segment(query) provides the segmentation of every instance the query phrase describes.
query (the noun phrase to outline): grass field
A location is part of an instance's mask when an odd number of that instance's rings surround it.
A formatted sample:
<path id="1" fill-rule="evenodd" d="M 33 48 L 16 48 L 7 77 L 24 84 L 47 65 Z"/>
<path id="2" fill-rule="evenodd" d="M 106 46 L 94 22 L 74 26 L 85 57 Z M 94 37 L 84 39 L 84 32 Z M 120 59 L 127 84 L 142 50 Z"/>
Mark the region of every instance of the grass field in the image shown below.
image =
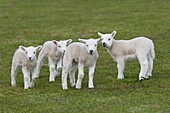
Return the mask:
<path id="1" fill-rule="evenodd" d="M 37 113 L 46 113 L 50 112 L 61 113 L 142 113 L 170 113 L 170 0 L 0 0 L 0 112 L 11 113 L 26 113 L 30 112 Z M 40 78 L 36 80 L 36 85 L 33 89 L 25 90 L 23 88 L 23 76 L 21 70 L 18 72 L 17 81 L 17 87 L 10 87 L 10 72 L 12 56 L 16 48 L 20 45 L 28 46 L 32 45 L 36 46 L 42 44 L 46 41 L 55 39 L 58 40 L 70 38 L 77 42 L 77 38 L 98 38 L 97 33 L 99 31 L 103 33 L 110 33 L 114 30 L 118 31 L 115 39 L 130 39 L 139 36 L 146 36 L 152 39 L 155 45 L 156 58 L 154 62 L 153 77 L 149 80 L 141 82 L 138 81 L 138 76 L 140 68 L 138 62 L 136 61 L 127 62 L 125 72 L 125 80 L 117 80 L 117 71 L 116 64 L 103 47 L 100 43 L 98 47 L 99 57 L 95 73 L 94 81 L 95 89 L 90 91 L 87 87 L 88 76 L 87 69 L 85 69 L 85 77 L 83 81 L 81 90 L 76 90 L 69 85 L 69 89 L 67 91 L 63 91 L 61 87 L 61 77 L 57 78 L 55 82 L 51 83 L 48 82 L 49 73 L 47 65 L 42 67 Z"/>

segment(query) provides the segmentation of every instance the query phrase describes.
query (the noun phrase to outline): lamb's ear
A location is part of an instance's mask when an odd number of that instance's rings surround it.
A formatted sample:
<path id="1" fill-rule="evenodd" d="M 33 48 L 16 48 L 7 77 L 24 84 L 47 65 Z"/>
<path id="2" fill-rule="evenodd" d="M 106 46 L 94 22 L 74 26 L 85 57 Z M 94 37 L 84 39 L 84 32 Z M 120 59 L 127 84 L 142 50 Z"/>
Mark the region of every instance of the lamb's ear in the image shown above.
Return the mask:
<path id="1" fill-rule="evenodd" d="M 67 45 L 71 43 L 72 41 L 72 39 L 68 39 L 70 40 L 67 40 Z"/>
<path id="2" fill-rule="evenodd" d="M 97 43 L 100 43 L 103 39 L 104 38 L 95 39 L 97 40 Z"/>
<path id="3" fill-rule="evenodd" d="M 26 47 L 22 46 L 19 46 L 20 49 L 24 51 L 26 51 Z"/>
<path id="4" fill-rule="evenodd" d="M 53 40 L 53 42 L 55 45 L 59 45 L 56 43 L 59 43 L 55 40 Z"/>
<path id="5" fill-rule="evenodd" d="M 38 45 L 40 46 L 35 47 L 36 51 L 40 51 L 42 47 L 42 45 Z"/>
<path id="6" fill-rule="evenodd" d="M 98 32 L 99 37 L 102 37 L 104 35 L 102 33 Z"/>
<path id="7" fill-rule="evenodd" d="M 81 39 L 79 38 L 78 40 L 83 43 L 86 43 L 86 40 L 85 39 Z"/>
<path id="8" fill-rule="evenodd" d="M 116 31 L 114 31 L 111 33 L 111 34 L 113 38 L 116 34 Z"/>

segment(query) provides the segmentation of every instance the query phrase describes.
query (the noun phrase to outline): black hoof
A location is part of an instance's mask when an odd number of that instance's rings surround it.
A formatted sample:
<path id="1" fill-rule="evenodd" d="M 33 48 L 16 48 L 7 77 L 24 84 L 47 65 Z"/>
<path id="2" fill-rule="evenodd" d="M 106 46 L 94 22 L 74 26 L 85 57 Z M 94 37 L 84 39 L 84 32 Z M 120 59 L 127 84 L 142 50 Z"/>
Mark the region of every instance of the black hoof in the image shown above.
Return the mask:
<path id="1" fill-rule="evenodd" d="M 141 82 L 145 79 L 143 78 L 140 80 L 139 81 Z"/>
<path id="2" fill-rule="evenodd" d="M 148 76 L 150 78 L 153 76 Z"/>

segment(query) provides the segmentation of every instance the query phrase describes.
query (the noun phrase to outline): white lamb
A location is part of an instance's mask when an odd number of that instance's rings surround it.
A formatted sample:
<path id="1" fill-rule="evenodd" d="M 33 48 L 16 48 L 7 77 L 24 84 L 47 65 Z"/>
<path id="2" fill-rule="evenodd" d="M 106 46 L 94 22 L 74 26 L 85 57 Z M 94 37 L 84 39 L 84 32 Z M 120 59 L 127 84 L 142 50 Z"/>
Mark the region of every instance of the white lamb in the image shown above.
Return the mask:
<path id="1" fill-rule="evenodd" d="M 141 81 L 145 79 L 149 79 L 152 75 L 153 63 L 153 59 L 155 59 L 154 45 L 152 41 L 152 40 L 149 39 L 145 37 L 139 37 L 129 40 L 115 40 L 114 37 L 116 35 L 116 31 L 114 31 L 110 34 L 103 34 L 99 32 L 98 31 L 98 35 L 104 40 L 102 40 L 102 44 L 106 49 L 110 55 L 117 63 L 118 72 L 118 76 L 117 79 L 124 79 L 124 75 L 123 73 L 125 65 L 125 63 L 128 59 L 132 59 L 137 58 L 140 64 L 141 68 L 139 76 L 139 81 Z"/>
<path id="2" fill-rule="evenodd" d="M 42 66 L 45 59 L 46 58 L 48 57 L 48 62 L 50 73 L 49 81 L 52 82 L 50 81 L 55 81 L 55 77 L 60 75 L 60 72 L 62 68 L 62 61 L 63 55 L 65 52 L 67 45 L 72 42 L 72 39 L 68 39 L 70 40 L 56 41 L 57 40 L 49 41 L 48 41 L 44 43 L 42 48 L 40 52 L 38 57 L 37 72 L 36 76 L 38 76 L 35 78 L 39 77 L 39 75 L 41 67 Z M 57 65 L 57 72 L 56 69 L 56 63 Z"/>
<path id="3" fill-rule="evenodd" d="M 11 75 L 11 84 L 12 86 L 16 86 L 16 75 L 19 67 L 22 67 L 22 71 L 24 76 L 24 89 L 28 89 L 28 88 L 32 87 L 32 84 L 35 84 L 30 82 L 30 71 L 32 71 L 32 78 L 34 78 L 35 74 L 35 68 L 37 64 L 36 53 L 38 51 L 43 47 L 41 45 L 36 47 L 31 46 L 29 47 L 19 46 L 19 48 L 15 51 L 12 62 Z"/>
<path id="4" fill-rule="evenodd" d="M 89 40 L 82 39 L 78 39 L 78 40 L 83 43 L 76 42 L 71 44 L 67 47 L 66 52 L 63 59 L 63 63 L 62 78 L 62 86 L 63 90 L 68 89 L 67 84 L 67 76 L 69 72 L 70 82 L 72 87 L 75 86 L 75 73 L 78 67 L 78 79 L 76 85 L 76 89 L 81 89 L 81 83 L 84 76 L 84 67 L 87 66 L 89 67 L 89 80 L 88 87 L 90 88 L 94 88 L 93 82 L 93 78 L 96 64 L 98 58 L 97 45 L 101 40 L 102 39 L 87 39 Z"/>

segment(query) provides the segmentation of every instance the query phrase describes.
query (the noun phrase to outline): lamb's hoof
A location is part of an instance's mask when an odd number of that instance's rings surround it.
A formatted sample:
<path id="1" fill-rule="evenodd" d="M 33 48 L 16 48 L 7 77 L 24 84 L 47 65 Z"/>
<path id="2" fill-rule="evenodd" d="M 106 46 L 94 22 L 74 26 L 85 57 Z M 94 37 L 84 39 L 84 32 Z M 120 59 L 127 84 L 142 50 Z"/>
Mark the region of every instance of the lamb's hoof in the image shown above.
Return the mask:
<path id="1" fill-rule="evenodd" d="M 94 89 L 94 86 L 90 86 L 87 88 L 91 89 Z"/>
<path id="2" fill-rule="evenodd" d="M 75 84 L 71 84 L 71 87 L 75 87 Z"/>
<path id="3" fill-rule="evenodd" d="M 94 87 L 88 88 L 91 92 L 92 91 L 94 90 Z"/>
<path id="4" fill-rule="evenodd" d="M 63 90 L 68 90 L 68 87 L 62 87 Z"/>
<path id="5" fill-rule="evenodd" d="M 55 79 L 51 79 L 51 80 L 48 81 L 50 82 L 55 82 Z"/>
<path id="6" fill-rule="evenodd" d="M 143 77 L 139 80 L 141 82 L 145 79 Z"/>
<path id="7" fill-rule="evenodd" d="M 82 88 L 78 86 L 77 87 L 76 85 L 76 89 L 79 90 Z"/>
<path id="8" fill-rule="evenodd" d="M 117 78 L 119 80 L 123 80 L 125 78 L 119 78 L 121 77 Z"/>
<path id="9" fill-rule="evenodd" d="M 150 75 L 147 77 L 151 78 L 153 76 Z"/>

